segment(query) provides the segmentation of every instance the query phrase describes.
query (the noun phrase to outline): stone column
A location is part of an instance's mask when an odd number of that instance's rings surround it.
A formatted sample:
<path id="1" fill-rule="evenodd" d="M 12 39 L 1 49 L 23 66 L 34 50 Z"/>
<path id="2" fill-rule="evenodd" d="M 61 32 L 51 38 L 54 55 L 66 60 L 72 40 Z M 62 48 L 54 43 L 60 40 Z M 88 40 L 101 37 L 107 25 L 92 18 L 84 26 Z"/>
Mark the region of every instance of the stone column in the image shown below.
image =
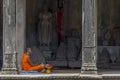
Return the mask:
<path id="1" fill-rule="evenodd" d="M 82 66 L 81 73 L 84 74 L 97 74 L 97 70 L 96 65 L 97 57 L 96 59 L 97 55 L 97 0 L 82 0 Z"/>
<path id="2" fill-rule="evenodd" d="M 26 29 L 26 0 L 16 0 L 16 51 L 18 55 L 17 54 L 17 58 L 18 56 L 17 61 L 19 68 L 21 67 L 21 59 L 24 52 L 25 44 L 26 39 L 25 41 L 26 37 L 25 39 L 26 35 L 25 31 Z"/>
<path id="3" fill-rule="evenodd" d="M 16 58 L 16 0 L 3 0 L 3 63 L 2 74 L 17 74 Z"/>

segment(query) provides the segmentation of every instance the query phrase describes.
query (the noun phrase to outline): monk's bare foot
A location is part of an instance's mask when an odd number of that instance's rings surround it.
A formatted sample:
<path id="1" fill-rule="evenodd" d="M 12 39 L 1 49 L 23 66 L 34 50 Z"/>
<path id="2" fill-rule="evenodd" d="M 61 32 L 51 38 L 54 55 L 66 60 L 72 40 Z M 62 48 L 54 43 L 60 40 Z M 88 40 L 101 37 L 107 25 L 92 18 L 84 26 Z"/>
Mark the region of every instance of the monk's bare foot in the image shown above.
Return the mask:
<path id="1" fill-rule="evenodd" d="M 46 71 L 46 69 L 41 70 L 42 73 L 45 73 Z"/>
<path id="2" fill-rule="evenodd" d="M 45 68 L 50 69 L 54 68 L 53 67 L 52 65 L 46 65 Z"/>

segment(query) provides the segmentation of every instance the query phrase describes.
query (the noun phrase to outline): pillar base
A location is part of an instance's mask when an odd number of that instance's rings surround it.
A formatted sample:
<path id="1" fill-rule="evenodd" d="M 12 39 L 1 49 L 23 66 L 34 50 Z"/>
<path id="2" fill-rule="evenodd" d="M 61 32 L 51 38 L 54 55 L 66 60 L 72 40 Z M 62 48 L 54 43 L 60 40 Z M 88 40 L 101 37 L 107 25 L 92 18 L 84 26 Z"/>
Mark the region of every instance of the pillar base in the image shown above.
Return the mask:
<path id="1" fill-rule="evenodd" d="M 80 80 L 103 80 L 103 78 L 99 75 L 89 75 L 81 74 L 80 76 Z"/>
<path id="2" fill-rule="evenodd" d="M 93 65 L 89 66 L 91 65 L 86 66 L 88 65 L 83 65 L 81 70 L 81 74 L 97 74 L 97 70 L 96 66 Z"/>
<path id="3" fill-rule="evenodd" d="M 17 68 L 2 68 L 2 74 L 18 74 L 18 72 Z"/>

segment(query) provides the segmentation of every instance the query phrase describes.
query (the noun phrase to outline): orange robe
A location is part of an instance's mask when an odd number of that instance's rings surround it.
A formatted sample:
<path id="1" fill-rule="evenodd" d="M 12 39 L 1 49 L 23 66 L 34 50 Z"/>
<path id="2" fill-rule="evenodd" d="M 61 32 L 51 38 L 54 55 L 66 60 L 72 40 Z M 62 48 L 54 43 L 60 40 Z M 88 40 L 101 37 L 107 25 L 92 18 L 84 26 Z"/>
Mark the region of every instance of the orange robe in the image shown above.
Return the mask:
<path id="1" fill-rule="evenodd" d="M 27 54 L 23 54 L 22 59 L 22 70 L 27 71 L 39 71 L 43 69 L 43 66 L 42 65 L 32 66 L 28 58 L 28 55 Z"/>

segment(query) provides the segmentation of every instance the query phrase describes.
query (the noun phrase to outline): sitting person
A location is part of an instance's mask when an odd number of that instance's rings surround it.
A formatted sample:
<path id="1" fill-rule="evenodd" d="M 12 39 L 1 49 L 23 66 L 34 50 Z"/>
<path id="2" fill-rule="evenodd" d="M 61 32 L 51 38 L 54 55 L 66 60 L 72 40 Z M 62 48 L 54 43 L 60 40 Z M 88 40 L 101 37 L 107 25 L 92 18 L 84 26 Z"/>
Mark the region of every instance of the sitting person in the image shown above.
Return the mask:
<path id="1" fill-rule="evenodd" d="M 37 65 L 36 66 L 31 62 L 29 57 L 32 51 L 31 52 L 31 48 L 27 48 L 25 53 L 23 54 L 22 59 L 22 66 L 21 70 L 24 71 L 38 71 L 45 72 L 47 67 L 52 68 L 52 66 L 47 64 L 48 65 L 43 64 Z"/>

